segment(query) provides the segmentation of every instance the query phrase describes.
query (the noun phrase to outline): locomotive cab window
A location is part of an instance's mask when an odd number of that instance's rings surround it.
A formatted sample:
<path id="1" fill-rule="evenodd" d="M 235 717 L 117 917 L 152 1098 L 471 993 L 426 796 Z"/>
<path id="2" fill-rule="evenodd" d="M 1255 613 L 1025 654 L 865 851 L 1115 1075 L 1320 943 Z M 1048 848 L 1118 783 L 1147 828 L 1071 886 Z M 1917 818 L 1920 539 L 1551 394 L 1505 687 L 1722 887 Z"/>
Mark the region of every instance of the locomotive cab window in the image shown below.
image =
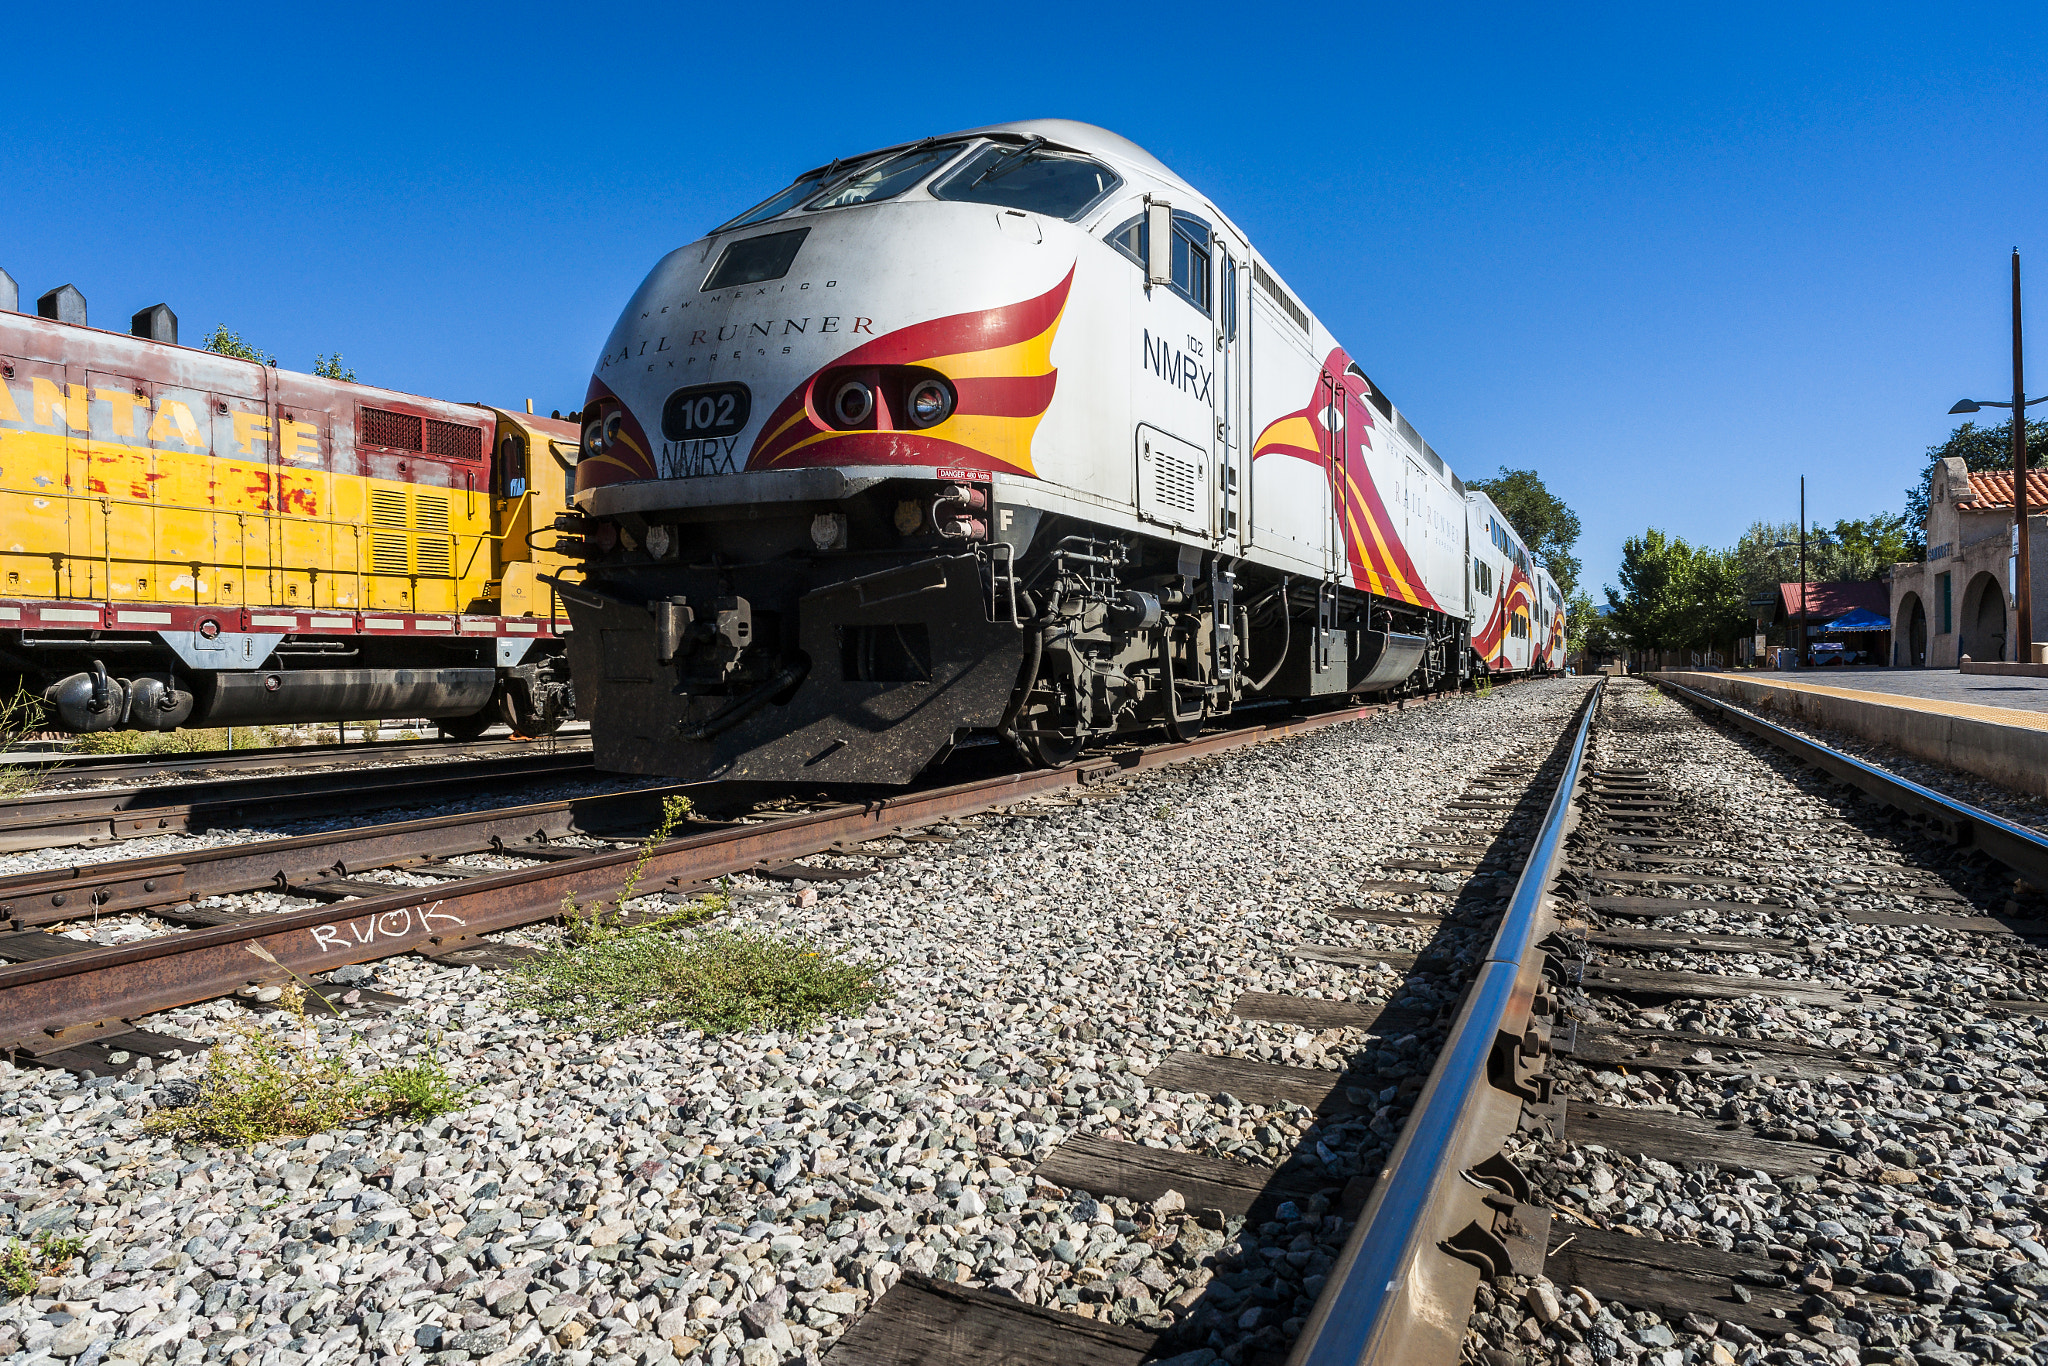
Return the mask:
<path id="1" fill-rule="evenodd" d="M 1123 180 L 1106 166 L 1087 158 L 1041 150 L 1033 144 L 1018 145 L 986 145 L 971 155 L 954 171 L 932 186 L 931 195 L 942 200 L 988 204 L 1073 221 L 1118 187 Z"/>
<path id="2" fill-rule="evenodd" d="M 806 206 L 810 211 L 876 202 L 891 198 L 910 188 L 958 154 L 964 144 L 952 143 L 938 146 L 914 148 L 859 172 L 830 192 L 815 199 Z"/>
<path id="3" fill-rule="evenodd" d="M 1207 222 L 1176 210 L 1173 214 L 1174 239 L 1170 256 L 1172 278 L 1170 289 L 1206 315 L 1212 312 L 1211 232 Z M 1148 262 L 1149 228 L 1146 215 L 1140 214 L 1112 231 L 1104 240 L 1142 267 Z M 1233 310 L 1227 314 L 1229 331 L 1234 337 L 1235 321 Z M 1234 304 L 1234 265 L 1229 286 Z"/>
<path id="4" fill-rule="evenodd" d="M 785 189 L 742 214 L 713 230 L 713 234 L 766 221 L 789 211 L 806 199 L 816 195 L 821 188 L 834 182 L 834 177 L 846 174 L 845 168 L 835 161 L 831 166 L 807 173 Z M 856 174 L 860 163 L 855 163 Z"/>

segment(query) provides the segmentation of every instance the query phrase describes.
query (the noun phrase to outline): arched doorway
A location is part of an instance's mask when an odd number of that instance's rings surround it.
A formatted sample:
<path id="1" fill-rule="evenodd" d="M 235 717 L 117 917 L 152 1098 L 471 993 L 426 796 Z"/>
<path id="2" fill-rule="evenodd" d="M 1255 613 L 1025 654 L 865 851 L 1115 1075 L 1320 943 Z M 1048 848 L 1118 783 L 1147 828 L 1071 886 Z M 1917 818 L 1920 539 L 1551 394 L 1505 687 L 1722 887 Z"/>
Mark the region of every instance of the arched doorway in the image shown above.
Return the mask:
<path id="1" fill-rule="evenodd" d="M 1917 594 L 1908 592 L 1901 600 L 1894 626 L 1895 664 L 1900 667 L 1923 667 L 1926 661 L 1927 631 L 1926 612 Z"/>
<path id="2" fill-rule="evenodd" d="M 1960 623 L 1962 631 L 1958 651 L 1977 661 L 2004 660 L 2007 634 L 2007 615 L 2004 593 L 1995 576 L 1988 572 L 1980 572 L 1970 582 L 1963 597 Z"/>

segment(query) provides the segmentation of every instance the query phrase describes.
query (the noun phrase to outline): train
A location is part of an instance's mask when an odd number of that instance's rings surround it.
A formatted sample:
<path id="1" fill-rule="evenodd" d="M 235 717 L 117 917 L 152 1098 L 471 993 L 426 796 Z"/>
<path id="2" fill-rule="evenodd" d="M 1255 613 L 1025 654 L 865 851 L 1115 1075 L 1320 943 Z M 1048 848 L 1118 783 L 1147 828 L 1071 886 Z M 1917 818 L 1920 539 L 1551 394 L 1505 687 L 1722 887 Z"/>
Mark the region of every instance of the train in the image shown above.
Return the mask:
<path id="1" fill-rule="evenodd" d="M 1124 734 L 1161 730 L 1179 739 L 1258 701 L 1412 694 L 1562 666 L 1565 623 L 1559 588 L 1498 507 L 1462 481 L 1215 202 L 1130 140 L 1078 121 L 1033 120 L 946 134 L 832 160 L 656 263 L 618 317 L 588 382 L 564 544 L 580 553 L 581 580 L 561 583 L 570 664 L 601 768 L 688 778 L 814 783 L 905 783 L 964 745 L 1007 744 L 1032 764 L 1057 765 Z"/>
<path id="2" fill-rule="evenodd" d="M 68 285 L 44 295 L 34 316 L 17 312 L 12 280 L 0 271 L 0 689 L 40 696 L 51 728 L 80 732 L 400 718 L 431 719 L 445 736 L 473 738 L 497 720 L 530 737 L 555 731 L 577 708 L 565 642 L 569 620 L 550 581 L 579 561 L 554 549 L 552 524 L 566 506 L 581 433 L 575 423 L 479 404 L 453 403 L 289 370 L 177 344 L 177 316 L 164 304 L 135 313 L 127 333 L 89 327 L 83 295 Z"/>

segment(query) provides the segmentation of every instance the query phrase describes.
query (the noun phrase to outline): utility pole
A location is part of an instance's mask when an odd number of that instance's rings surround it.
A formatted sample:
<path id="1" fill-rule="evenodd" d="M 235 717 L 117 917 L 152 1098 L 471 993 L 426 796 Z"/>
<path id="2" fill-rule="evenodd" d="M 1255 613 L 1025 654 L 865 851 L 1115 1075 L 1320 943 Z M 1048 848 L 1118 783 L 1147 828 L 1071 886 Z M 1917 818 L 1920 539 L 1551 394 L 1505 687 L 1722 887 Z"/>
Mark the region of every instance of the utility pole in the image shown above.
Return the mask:
<path id="1" fill-rule="evenodd" d="M 2017 534 L 2015 601 L 2017 623 L 2015 661 L 2032 662 L 2033 624 L 2031 609 L 2028 479 L 2023 359 L 2020 256 L 2015 246 L 2011 257 L 2012 285 L 2013 373 L 2014 396 L 2012 412 L 2015 519 Z"/>
<path id="2" fill-rule="evenodd" d="M 1799 547 L 1800 595 L 1797 654 L 1797 667 L 1804 667 L 1806 663 L 1808 600 L 1807 579 L 1805 493 L 1805 480 L 1803 475 L 1800 480 L 1800 542 Z"/>

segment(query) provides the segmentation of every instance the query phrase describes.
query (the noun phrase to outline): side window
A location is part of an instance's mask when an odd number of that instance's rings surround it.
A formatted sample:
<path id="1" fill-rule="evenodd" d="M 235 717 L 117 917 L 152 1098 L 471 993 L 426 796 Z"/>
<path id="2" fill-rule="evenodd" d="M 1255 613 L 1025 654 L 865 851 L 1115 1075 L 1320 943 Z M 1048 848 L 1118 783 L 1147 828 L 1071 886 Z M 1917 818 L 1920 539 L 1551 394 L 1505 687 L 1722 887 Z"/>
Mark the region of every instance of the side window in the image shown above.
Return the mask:
<path id="1" fill-rule="evenodd" d="M 1174 240 L 1170 257 L 1173 292 L 1206 315 L 1212 314 L 1214 275 L 1212 268 L 1212 243 L 1209 225 L 1200 219 L 1176 210 L 1173 214 Z M 1142 268 L 1146 265 L 1149 249 L 1149 229 L 1146 215 L 1141 213 L 1110 232 L 1104 240 Z M 1235 335 L 1235 287 L 1236 263 L 1226 258 L 1226 302 L 1225 323 L 1231 337 Z"/>
<path id="2" fill-rule="evenodd" d="M 1238 265 L 1235 259 L 1226 254 L 1223 263 L 1223 295 L 1222 304 L 1224 329 L 1226 338 L 1235 339 L 1237 334 L 1238 282 Z"/>
<path id="3" fill-rule="evenodd" d="M 1211 245 L 1207 224 L 1175 214 L 1173 248 L 1171 258 L 1173 290 L 1205 314 L 1210 314 L 1212 299 Z"/>
<path id="4" fill-rule="evenodd" d="M 517 498 L 523 496 L 527 489 L 527 445 L 524 439 L 515 433 L 508 433 L 499 440 L 496 452 L 496 468 L 494 472 L 495 491 L 500 498 Z"/>

